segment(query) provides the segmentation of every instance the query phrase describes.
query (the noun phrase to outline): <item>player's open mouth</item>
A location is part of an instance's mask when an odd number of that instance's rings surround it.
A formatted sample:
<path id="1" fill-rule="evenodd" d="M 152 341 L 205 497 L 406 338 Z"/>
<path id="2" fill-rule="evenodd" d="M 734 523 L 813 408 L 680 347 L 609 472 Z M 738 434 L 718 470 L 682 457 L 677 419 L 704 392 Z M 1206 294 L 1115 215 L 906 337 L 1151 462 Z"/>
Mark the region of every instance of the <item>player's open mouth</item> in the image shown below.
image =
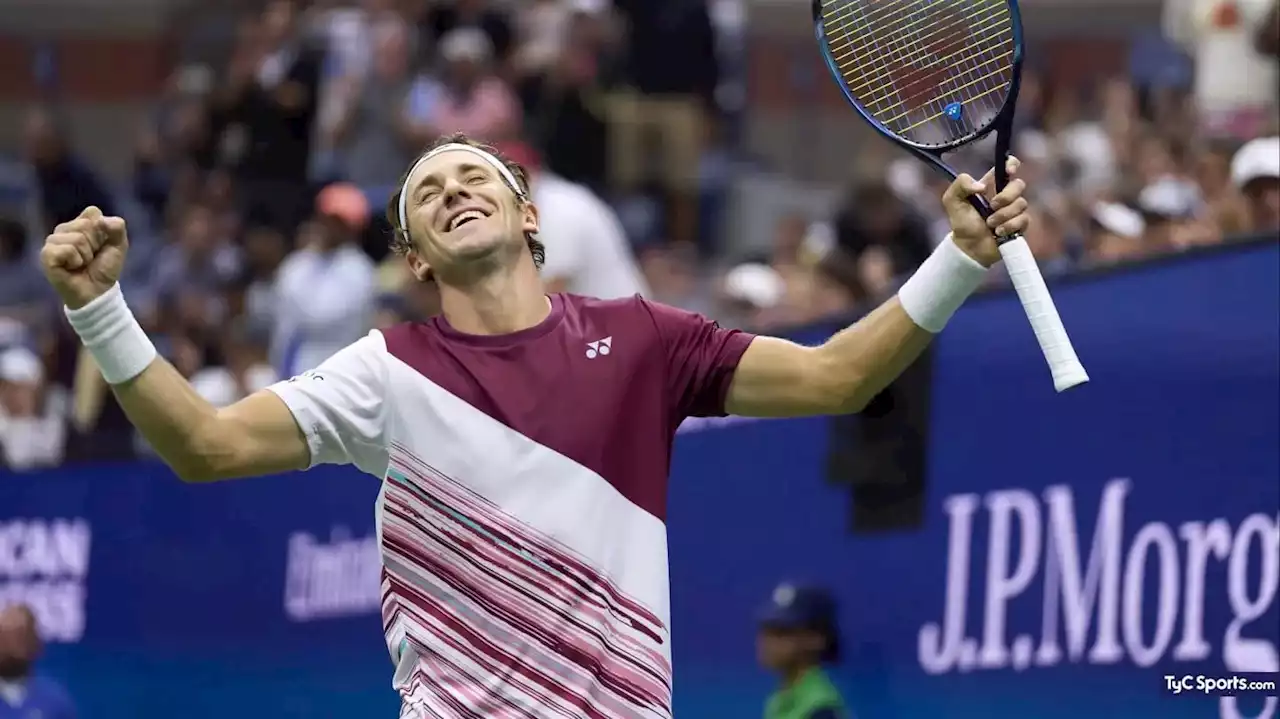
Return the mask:
<path id="1" fill-rule="evenodd" d="M 478 209 L 467 209 L 453 216 L 448 222 L 446 226 L 447 231 L 451 232 L 470 222 L 483 219 L 489 215 L 483 211 Z"/>

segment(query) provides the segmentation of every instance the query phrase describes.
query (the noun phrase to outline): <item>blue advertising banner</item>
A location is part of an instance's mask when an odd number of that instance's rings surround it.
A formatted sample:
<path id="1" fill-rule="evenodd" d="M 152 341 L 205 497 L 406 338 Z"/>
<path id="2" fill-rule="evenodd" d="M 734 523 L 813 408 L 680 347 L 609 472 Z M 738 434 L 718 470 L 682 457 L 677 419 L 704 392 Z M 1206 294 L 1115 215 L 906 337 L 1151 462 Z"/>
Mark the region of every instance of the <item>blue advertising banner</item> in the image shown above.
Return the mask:
<path id="1" fill-rule="evenodd" d="M 772 681 L 755 667 L 753 615 L 780 579 L 826 583 L 841 599 L 846 656 L 838 674 L 859 717 L 884 718 L 1074 719 L 1079 716 L 1188 718 L 1280 717 L 1274 697 L 1209 697 L 1194 689 L 1174 696 L 1164 678 L 1280 670 L 1280 249 L 1275 243 L 1239 248 L 1061 284 L 1054 293 L 1093 382 L 1057 396 L 1016 300 L 1003 294 L 975 299 L 958 314 L 935 348 L 926 523 L 919 531 L 871 535 L 850 534 L 849 490 L 826 483 L 827 420 L 718 420 L 686 425 L 673 462 L 669 514 L 677 716 L 693 719 L 758 716 Z M 34 606 L 50 644 L 45 669 L 64 678 L 89 718 L 308 717 L 358 718 L 394 716 L 397 708 L 377 615 L 378 553 L 372 537 L 376 481 L 343 468 L 209 486 L 184 486 L 157 464 L 82 467 L 0 480 L 0 603 L 18 598 Z"/>

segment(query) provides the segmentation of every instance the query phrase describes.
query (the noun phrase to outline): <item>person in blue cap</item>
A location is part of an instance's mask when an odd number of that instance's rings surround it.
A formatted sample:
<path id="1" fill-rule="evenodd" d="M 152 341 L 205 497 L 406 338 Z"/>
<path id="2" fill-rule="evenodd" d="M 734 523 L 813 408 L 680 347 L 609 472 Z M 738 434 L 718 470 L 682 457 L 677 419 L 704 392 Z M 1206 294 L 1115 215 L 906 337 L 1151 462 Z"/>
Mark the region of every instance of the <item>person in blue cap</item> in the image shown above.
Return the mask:
<path id="1" fill-rule="evenodd" d="M 759 661 L 765 668 L 780 676 L 782 686 L 767 699 L 763 719 L 852 719 L 840 694 L 823 669 L 839 662 L 840 648 L 835 599 L 823 588 L 785 583 L 775 588 L 770 602 L 761 614 L 757 645 Z"/>

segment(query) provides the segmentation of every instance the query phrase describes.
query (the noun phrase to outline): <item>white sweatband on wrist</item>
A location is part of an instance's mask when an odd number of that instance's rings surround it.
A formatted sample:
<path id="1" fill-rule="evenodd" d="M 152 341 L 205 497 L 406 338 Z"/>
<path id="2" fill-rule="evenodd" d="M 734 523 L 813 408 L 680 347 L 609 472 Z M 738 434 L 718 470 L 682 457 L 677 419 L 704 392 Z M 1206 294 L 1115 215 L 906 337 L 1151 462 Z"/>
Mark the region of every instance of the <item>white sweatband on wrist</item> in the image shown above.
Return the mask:
<path id="1" fill-rule="evenodd" d="M 128 307 L 118 283 L 103 294 L 78 309 L 65 308 L 65 313 L 71 325 L 97 363 L 104 379 L 111 385 L 116 385 L 133 379 L 149 366 L 157 356 L 156 349 Z"/>
<path id="2" fill-rule="evenodd" d="M 987 273 L 987 269 L 955 245 L 949 233 L 943 241 L 898 291 L 898 298 L 904 310 L 917 325 L 932 333 L 940 332 L 969 295 L 980 286 Z"/>

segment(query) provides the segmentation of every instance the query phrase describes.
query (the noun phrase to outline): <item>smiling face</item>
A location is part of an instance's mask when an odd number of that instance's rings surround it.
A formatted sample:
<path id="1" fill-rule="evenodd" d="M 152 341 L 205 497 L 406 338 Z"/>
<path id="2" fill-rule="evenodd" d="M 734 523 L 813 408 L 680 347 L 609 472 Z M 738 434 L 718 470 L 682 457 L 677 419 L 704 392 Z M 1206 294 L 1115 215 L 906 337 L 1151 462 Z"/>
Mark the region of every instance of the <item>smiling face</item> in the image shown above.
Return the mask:
<path id="1" fill-rule="evenodd" d="M 445 280 L 475 276 L 516 261 L 527 248 L 526 234 L 538 231 L 536 210 L 531 203 L 519 197 L 490 163 L 474 152 L 458 149 L 442 152 L 419 163 L 408 178 L 406 205 L 407 228 L 412 248 L 408 254 L 411 268 L 419 278 L 425 279 L 429 273 Z"/>

